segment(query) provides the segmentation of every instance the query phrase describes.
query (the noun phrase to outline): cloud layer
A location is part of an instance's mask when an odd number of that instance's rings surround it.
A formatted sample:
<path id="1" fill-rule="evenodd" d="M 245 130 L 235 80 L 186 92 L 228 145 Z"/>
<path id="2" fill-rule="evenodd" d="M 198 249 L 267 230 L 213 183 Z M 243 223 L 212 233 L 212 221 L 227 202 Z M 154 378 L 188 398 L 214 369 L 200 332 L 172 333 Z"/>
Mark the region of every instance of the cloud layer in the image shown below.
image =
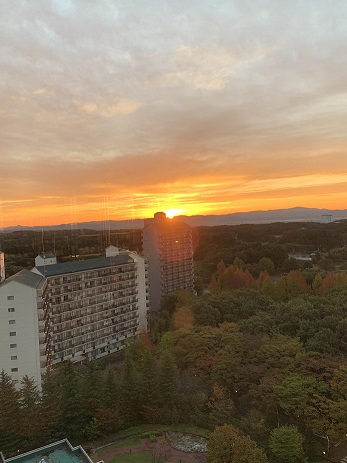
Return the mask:
<path id="1" fill-rule="evenodd" d="M 149 216 L 158 209 L 178 208 L 189 215 L 196 213 L 218 213 L 292 206 L 347 207 L 345 196 L 347 181 L 347 89 L 347 27 L 345 22 L 347 3 L 343 0 L 283 0 L 225 0 L 147 0 L 21 0 L 8 6 L 7 0 L 0 0 L 0 157 L 2 178 L 0 184 L 0 227 L 17 223 L 30 224 L 69 222 L 72 214 L 77 221 L 99 219 L 106 204 L 111 219 Z"/>

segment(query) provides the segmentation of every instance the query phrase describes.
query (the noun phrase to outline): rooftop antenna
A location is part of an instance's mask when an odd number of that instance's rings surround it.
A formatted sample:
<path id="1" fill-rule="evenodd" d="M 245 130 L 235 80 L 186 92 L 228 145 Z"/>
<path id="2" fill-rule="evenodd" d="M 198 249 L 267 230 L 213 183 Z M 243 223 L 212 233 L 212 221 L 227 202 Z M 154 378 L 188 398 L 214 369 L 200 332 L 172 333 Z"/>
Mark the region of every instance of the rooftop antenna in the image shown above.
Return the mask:
<path id="1" fill-rule="evenodd" d="M 43 257 L 45 253 L 44 248 L 44 229 L 42 224 L 41 236 L 42 246 L 42 251 Z"/>
<path id="2" fill-rule="evenodd" d="M 104 221 L 105 241 L 105 247 L 107 247 L 111 245 L 111 237 L 110 226 L 109 213 L 108 202 L 108 198 L 105 197 L 104 200 Z"/>
<path id="3" fill-rule="evenodd" d="M 71 236 L 76 238 L 71 240 L 71 253 L 73 254 L 70 256 L 76 259 L 76 253 L 77 249 L 76 248 L 76 244 L 78 240 L 77 237 L 77 233 L 73 233 L 77 228 L 77 224 L 75 211 L 76 207 L 76 197 L 70 197 L 69 199 L 70 213 L 70 226 Z"/>

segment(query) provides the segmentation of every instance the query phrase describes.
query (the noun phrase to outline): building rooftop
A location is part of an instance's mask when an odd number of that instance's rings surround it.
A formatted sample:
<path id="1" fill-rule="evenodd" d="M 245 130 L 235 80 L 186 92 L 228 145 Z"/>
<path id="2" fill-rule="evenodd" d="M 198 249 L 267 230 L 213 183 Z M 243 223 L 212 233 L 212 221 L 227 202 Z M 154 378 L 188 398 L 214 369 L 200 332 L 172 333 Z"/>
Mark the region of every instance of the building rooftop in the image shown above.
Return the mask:
<path id="1" fill-rule="evenodd" d="M 0 463 L 93 463 L 87 454 L 81 446 L 73 447 L 67 439 L 62 440 L 17 456 L 5 459 L 2 453 L 0 453 Z"/>
<path id="2" fill-rule="evenodd" d="M 61 263 L 54 264 L 45 266 L 37 266 L 32 270 L 38 272 L 45 277 L 54 276 L 71 273 L 79 272 L 101 268 L 114 266 L 121 265 L 134 262 L 134 259 L 126 253 L 115 256 L 109 257 L 102 257 L 91 259 Z"/>
<path id="3" fill-rule="evenodd" d="M 6 284 L 10 282 L 17 282 L 33 288 L 37 288 L 42 284 L 43 280 L 42 276 L 32 272 L 26 269 L 23 269 L 16 274 L 11 276 L 4 281 L 3 284 Z"/>

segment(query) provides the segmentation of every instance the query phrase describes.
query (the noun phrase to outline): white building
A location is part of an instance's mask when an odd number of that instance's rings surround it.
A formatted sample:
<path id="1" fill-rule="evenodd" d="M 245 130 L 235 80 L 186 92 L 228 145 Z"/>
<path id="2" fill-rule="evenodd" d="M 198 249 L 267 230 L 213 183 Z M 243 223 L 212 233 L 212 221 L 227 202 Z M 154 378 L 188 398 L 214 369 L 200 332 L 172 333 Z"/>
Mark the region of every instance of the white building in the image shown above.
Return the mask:
<path id="1" fill-rule="evenodd" d="M 0 284 L 4 279 L 5 281 L 5 262 L 4 253 L 0 251 Z"/>
<path id="2" fill-rule="evenodd" d="M 50 264 L 45 258 L 36 261 L 37 265 L 31 271 L 23 270 L 9 278 L 0 284 L 0 370 L 4 369 L 18 383 L 24 375 L 32 377 L 41 385 L 41 376 L 47 368 L 64 360 L 81 361 L 86 358 L 98 358 L 121 349 L 126 345 L 127 339 L 135 337 L 143 330 L 147 329 L 146 319 L 147 311 L 147 278 L 144 258 L 128 251 L 119 252 L 118 248 L 108 247 L 106 257 L 62 263 L 54 263 L 53 257 L 49 256 Z"/>

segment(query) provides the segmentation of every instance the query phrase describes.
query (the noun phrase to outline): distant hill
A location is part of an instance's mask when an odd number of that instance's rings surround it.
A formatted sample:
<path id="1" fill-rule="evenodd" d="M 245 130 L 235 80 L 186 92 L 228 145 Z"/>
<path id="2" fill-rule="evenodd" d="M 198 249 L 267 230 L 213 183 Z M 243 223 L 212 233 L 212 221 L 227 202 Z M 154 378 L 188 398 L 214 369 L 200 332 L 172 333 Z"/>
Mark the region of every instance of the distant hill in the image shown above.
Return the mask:
<path id="1" fill-rule="evenodd" d="M 189 217 L 185 216 L 180 216 L 181 220 L 192 226 L 205 226 L 228 225 L 251 224 L 278 222 L 288 222 L 303 221 L 312 222 L 327 222 L 325 215 L 331 215 L 333 221 L 343 219 L 347 219 L 347 209 L 341 210 L 333 210 L 312 208 L 296 207 L 295 208 L 260 211 L 242 212 L 223 215 L 219 215 L 193 216 Z"/>
<path id="2" fill-rule="evenodd" d="M 183 221 L 193 227 L 200 226 L 234 225 L 245 224 L 255 224 L 277 222 L 288 222 L 303 221 L 322 222 L 327 221 L 324 215 L 331 215 L 333 221 L 343 219 L 347 219 L 347 209 L 339 210 L 320 209 L 314 208 L 294 207 L 296 208 L 261 211 L 240 212 L 222 215 L 207 215 L 185 216 L 179 216 L 175 219 Z M 143 218 L 142 219 L 129 220 L 100 222 L 95 221 L 70 224 L 64 224 L 41 227 L 36 227 L 16 226 L 4 228 L 2 232 L 8 232 L 30 230 L 38 231 L 45 230 L 85 229 L 100 230 L 141 229 L 144 223 Z"/>

